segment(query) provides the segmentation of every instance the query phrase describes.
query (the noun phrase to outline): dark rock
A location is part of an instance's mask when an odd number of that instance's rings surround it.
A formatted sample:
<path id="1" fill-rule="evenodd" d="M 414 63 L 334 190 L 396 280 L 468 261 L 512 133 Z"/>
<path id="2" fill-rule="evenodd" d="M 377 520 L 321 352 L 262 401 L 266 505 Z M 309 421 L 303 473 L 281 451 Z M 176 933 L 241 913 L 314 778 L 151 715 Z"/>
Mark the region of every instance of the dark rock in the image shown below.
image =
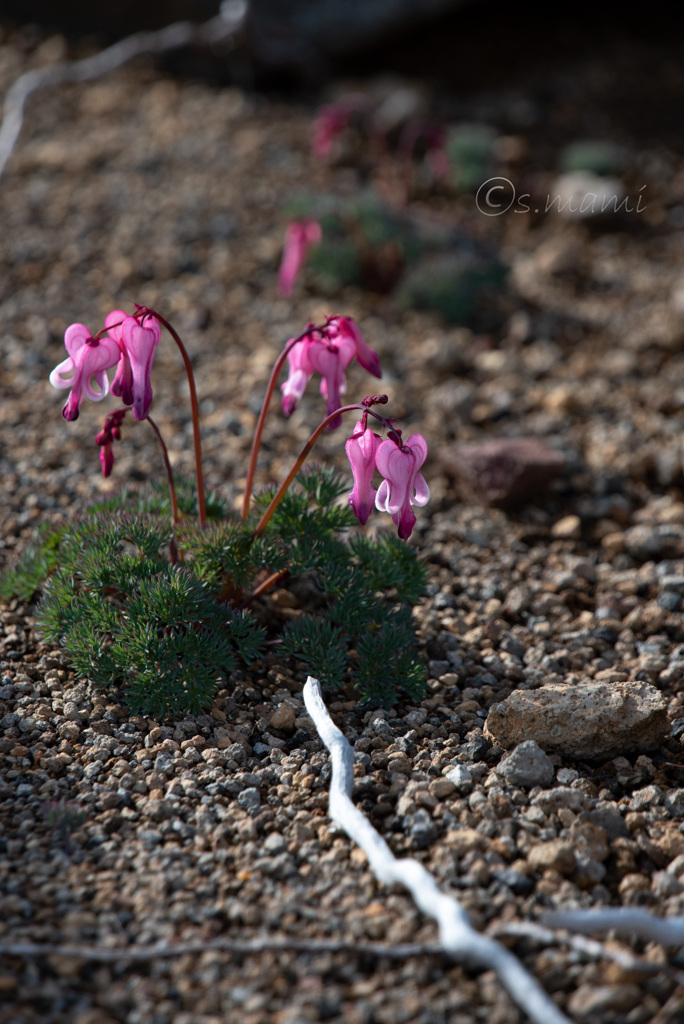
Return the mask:
<path id="1" fill-rule="evenodd" d="M 426 21 L 463 4 L 463 0 L 422 0 L 421 4 L 412 0 L 306 0 L 252 0 L 249 7 L 248 28 L 249 49 L 258 61 L 271 67 L 308 69 L 310 74 L 323 69 L 332 58 L 353 52 L 375 42 L 388 32 L 397 32 Z"/>
<path id="2" fill-rule="evenodd" d="M 495 879 L 500 883 L 506 886 L 516 895 L 526 895 L 533 889 L 533 882 L 528 876 L 512 868 L 508 867 L 494 873 Z"/>

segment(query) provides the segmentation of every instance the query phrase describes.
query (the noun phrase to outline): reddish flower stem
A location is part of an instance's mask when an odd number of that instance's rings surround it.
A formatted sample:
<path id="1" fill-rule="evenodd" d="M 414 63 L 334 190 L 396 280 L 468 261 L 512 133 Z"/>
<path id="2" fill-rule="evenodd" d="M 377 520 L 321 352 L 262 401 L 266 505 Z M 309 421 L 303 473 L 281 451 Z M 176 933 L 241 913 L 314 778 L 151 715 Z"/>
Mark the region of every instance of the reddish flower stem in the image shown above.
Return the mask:
<path id="1" fill-rule="evenodd" d="M 257 586 L 244 603 L 248 606 L 251 602 L 269 589 L 288 574 L 289 570 L 284 568 L 283 570 L 275 571 L 271 574 L 261 583 Z"/>
<path id="2" fill-rule="evenodd" d="M 174 525 L 179 524 L 180 518 L 174 479 L 167 448 L 160 431 L 153 419 L 148 415 L 147 420 L 155 433 L 160 444 L 168 481 L 172 511 L 172 516 Z"/>
<path id="3" fill-rule="evenodd" d="M 186 349 L 177 332 L 163 316 L 151 309 L 146 307 L 137 311 L 154 317 L 168 330 L 178 347 L 184 362 L 189 386 L 192 418 L 197 488 L 198 520 L 200 526 L 206 525 L 206 507 L 202 460 L 199 415 L 199 409 L 193 371 L 190 359 Z"/>
<path id="4" fill-rule="evenodd" d="M 318 438 L 328 425 L 332 421 L 341 415 L 350 411 L 365 411 L 366 407 L 360 403 L 354 403 L 340 408 L 329 414 L 318 426 L 304 446 L 288 475 L 280 486 L 274 497 L 265 511 L 255 529 L 254 534 L 255 538 L 262 535 L 273 514 L 285 495 L 290 485 L 314 446 Z"/>
<path id="5" fill-rule="evenodd" d="M 278 377 L 288 354 L 295 344 L 302 340 L 314 329 L 311 323 L 298 337 L 294 338 L 287 344 L 278 357 L 270 375 L 264 399 L 255 430 L 249 461 L 244 493 L 242 513 L 242 521 L 246 519 L 249 512 L 253 484 L 261 441 L 266 418 L 274 390 L 277 384 Z"/>

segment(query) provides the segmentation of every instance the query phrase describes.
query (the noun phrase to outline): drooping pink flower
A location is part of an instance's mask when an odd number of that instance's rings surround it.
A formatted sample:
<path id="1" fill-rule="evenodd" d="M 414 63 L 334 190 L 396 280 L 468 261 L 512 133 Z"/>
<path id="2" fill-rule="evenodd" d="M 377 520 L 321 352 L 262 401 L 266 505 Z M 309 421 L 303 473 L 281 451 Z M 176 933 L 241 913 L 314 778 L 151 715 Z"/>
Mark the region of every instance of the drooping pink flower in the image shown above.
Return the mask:
<path id="1" fill-rule="evenodd" d="M 69 355 L 51 373 L 49 379 L 53 387 L 60 389 L 71 389 L 62 413 L 65 419 L 72 421 L 78 418 L 80 405 L 84 395 L 93 401 L 101 401 L 109 392 L 109 383 L 106 371 L 117 365 L 120 357 L 120 350 L 116 340 L 106 335 L 98 339 L 92 336 L 88 327 L 80 322 L 69 326 L 65 333 L 65 346 Z M 93 389 L 93 379 L 100 390 Z"/>
<path id="2" fill-rule="evenodd" d="M 391 437 L 381 442 L 376 453 L 376 466 L 384 478 L 377 491 L 375 500 L 376 508 L 390 513 L 398 529 L 399 538 L 405 539 L 409 538 L 416 521 L 411 505 L 424 506 L 429 499 L 429 488 L 423 476 L 419 471 L 427 455 L 427 443 L 421 434 L 413 434 L 404 442 L 400 443 Z"/>
<path id="3" fill-rule="evenodd" d="M 114 379 L 110 389 L 112 395 L 120 398 L 127 405 L 133 405 L 133 375 L 129 356 L 123 342 L 122 331 L 123 322 L 129 318 L 129 314 L 122 310 L 114 310 L 108 314 L 105 320 L 105 326 L 110 337 L 114 338 L 118 344 L 121 354 Z"/>
<path id="4" fill-rule="evenodd" d="M 152 397 L 152 390 L 150 376 L 155 353 L 161 337 L 161 327 L 157 319 L 148 314 L 141 319 L 131 316 L 122 310 L 114 310 L 105 317 L 105 325 L 110 336 L 115 339 L 122 355 L 111 388 L 111 393 L 122 400 L 127 405 L 133 405 L 133 416 L 140 421 L 148 416 Z"/>
<path id="5" fill-rule="evenodd" d="M 287 356 L 289 369 L 288 379 L 281 385 L 282 399 L 282 406 L 285 415 L 289 417 L 295 409 L 298 401 L 302 396 L 313 373 L 313 369 L 308 357 L 311 336 L 307 334 L 290 349 Z"/>
<path id="6" fill-rule="evenodd" d="M 338 334 L 352 340 L 355 347 L 355 356 L 359 364 L 370 373 L 378 378 L 383 377 L 377 353 L 367 345 L 356 323 L 351 317 L 333 316 L 328 321 L 326 328 L 329 335 L 333 337 Z"/>
<path id="7" fill-rule="evenodd" d="M 341 332 L 330 333 L 325 330 L 311 340 L 308 352 L 308 358 L 313 369 L 321 374 L 321 393 L 326 399 L 327 414 L 332 413 L 341 406 L 341 395 L 346 392 L 346 381 L 345 372 L 356 353 L 354 341 L 349 335 Z M 337 417 L 329 423 L 328 429 L 334 429 L 340 425 L 342 417 Z"/>
<path id="8" fill-rule="evenodd" d="M 286 229 L 284 246 L 282 259 L 278 277 L 278 285 L 280 293 L 287 296 L 292 292 L 296 278 L 306 261 L 310 247 L 320 242 L 322 237 L 322 231 L 319 223 L 312 220 L 306 220 L 290 223 Z"/>
<path id="9" fill-rule="evenodd" d="M 346 442 L 345 449 L 351 465 L 354 481 L 354 485 L 349 497 L 349 502 L 357 519 L 364 525 L 367 521 L 374 503 L 376 491 L 372 486 L 372 480 L 376 466 L 376 453 L 382 439 L 365 425 L 362 419 L 355 424 L 352 435 Z"/>
<path id="10" fill-rule="evenodd" d="M 147 419 L 153 395 L 151 383 L 151 372 L 156 350 L 161 337 L 161 327 L 157 319 L 147 314 L 140 323 L 135 317 L 128 317 L 124 320 L 121 328 L 122 342 L 130 364 L 132 380 L 132 412 L 135 420 Z"/>
<path id="11" fill-rule="evenodd" d="M 377 354 L 367 346 L 355 322 L 349 317 L 333 316 L 328 319 L 324 325 L 311 329 L 305 338 L 295 344 L 288 354 L 289 375 L 287 380 L 282 386 L 284 414 L 291 415 L 314 371 L 322 375 L 321 392 L 326 399 L 328 413 L 334 412 L 341 405 L 341 395 L 346 392 L 345 371 L 354 358 L 368 371 L 380 378 L 381 371 Z M 336 418 L 328 427 L 333 429 L 340 424 L 342 418 Z"/>

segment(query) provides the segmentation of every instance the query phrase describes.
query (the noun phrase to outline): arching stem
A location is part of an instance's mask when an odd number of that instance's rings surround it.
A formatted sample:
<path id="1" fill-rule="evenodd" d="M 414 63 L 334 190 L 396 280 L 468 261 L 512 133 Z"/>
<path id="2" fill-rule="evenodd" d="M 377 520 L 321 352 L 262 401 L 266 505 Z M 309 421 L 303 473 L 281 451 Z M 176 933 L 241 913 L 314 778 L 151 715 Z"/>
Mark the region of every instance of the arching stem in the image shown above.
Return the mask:
<path id="1" fill-rule="evenodd" d="M 163 316 L 151 309 L 145 307 L 139 311 L 156 318 L 167 330 L 171 335 L 176 343 L 183 359 L 188 380 L 191 406 L 197 488 L 198 522 L 201 527 L 206 524 L 206 507 L 202 460 L 199 409 L 193 371 L 190 359 L 186 349 L 177 332 Z"/>
<path id="2" fill-rule="evenodd" d="M 178 525 L 180 518 L 174 479 L 172 468 L 170 462 L 167 448 L 160 431 L 153 419 L 148 415 L 147 420 L 155 433 L 159 442 L 166 471 L 172 509 L 172 516 L 174 525 Z"/>
<path id="3" fill-rule="evenodd" d="M 242 511 L 242 520 L 246 520 L 249 510 L 253 484 L 261 441 L 266 418 L 272 397 L 277 383 L 278 377 L 288 354 L 295 344 L 303 340 L 314 328 L 311 323 L 298 337 L 291 339 L 279 355 L 273 367 L 268 383 L 264 399 L 255 430 L 248 467 Z"/>
<path id="4" fill-rule="evenodd" d="M 332 421 L 341 415 L 350 411 L 365 410 L 365 406 L 359 402 L 338 409 L 326 416 L 313 433 L 301 451 L 290 472 L 281 485 L 262 516 L 254 531 L 254 538 L 262 535 L 273 514 L 285 495 L 289 487 L 314 446 L 318 438 L 328 425 Z"/>

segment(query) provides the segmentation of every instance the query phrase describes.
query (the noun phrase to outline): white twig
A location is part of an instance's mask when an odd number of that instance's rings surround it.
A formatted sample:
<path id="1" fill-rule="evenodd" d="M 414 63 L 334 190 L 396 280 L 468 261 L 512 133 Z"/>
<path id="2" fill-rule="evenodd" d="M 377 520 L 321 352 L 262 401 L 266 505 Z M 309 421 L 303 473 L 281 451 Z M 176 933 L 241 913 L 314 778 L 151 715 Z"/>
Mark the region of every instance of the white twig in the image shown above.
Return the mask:
<path id="1" fill-rule="evenodd" d="M 246 4 L 241 12 L 238 6 L 224 5 L 224 13 L 199 25 L 188 22 L 177 22 L 160 30 L 135 33 L 121 40 L 94 56 L 73 62 L 61 62 L 26 72 L 13 83 L 5 95 L 3 120 L 0 126 L 0 178 L 13 151 L 23 123 L 25 104 L 30 95 L 38 89 L 71 81 L 84 81 L 102 76 L 121 66 L 139 55 L 160 53 L 182 47 L 194 42 L 207 44 L 225 41 L 237 34 L 243 22 Z M 235 17 L 231 17 L 231 10 L 236 10 Z"/>
<path id="2" fill-rule="evenodd" d="M 624 949 L 611 948 L 596 940 L 579 935 L 568 934 L 567 930 L 555 931 L 532 922 L 508 922 L 490 927 L 489 932 L 495 938 L 513 937 L 528 938 L 546 946 L 555 945 L 565 945 L 579 955 L 592 960 L 604 959 L 614 962 L 627 971 L 647 974 L 664 973 L 673 978 L 679 984 L 684 984 L 684 973 L 670 966 L 652 962 L 636 956 Z"/>
<path id="3" fill-rule="evenodd" d="M 379 880 L 388 885 L 397 883 L 407 888 L 419 908 L 438 922 L 440 942 L 445 951 L 454 957 L 472 964 L 494 970 L 512 997 L 535 1024 L 569 1024 L 568 1020 L 538 983 L 525 969 L 515 956 L 494 940 L 474 930 L 465 911 L 456 900 L 441 893 L 432 877 L 420 863 L 412 859 L 396 859 L 385 841 L 350 799 L 353 782 L 353 751 L 343 735 L 331 720 L 322 697 L 319 681 L 309 676 L 302 692 L 306 708 L 331 756 L 332 766 L 329 801 L 329 815 L 366 852 L 371 868 Z"/>
<path id="4" fill-rule="evenodd" d="M 266 952 L 323 953 L 348 953 L 379 958 L 402 959 L 419 955 L 443 955 L 444 951 L 440 946 L 419 944 L 384 945 L 379 943 L 361 943 L 354 941 L 276 939 L 267 937 L 248 940 L 228 940 L 220 939 L 203 942 L 166 943 L 156 946 L 130 946 L 122 948 L 101 948 L 89 946 L 30 943 L 0 943 L 0 956 L 28 958 L 53 955 L 106 963 L 123 961 L 142 962 L 177 956 L 202 954 L 210 951 L 234 953 L 243 955 Z"/>
<path id="5" fill-rule="evenodd" d="M 641 938 L 669 946 L 684 945 L 684 917 L 660 918 L 643 909 L 626 907 L 589 910 L 581 910 L 550 912 L 542 917 L 543 924 L 587 935 L 612 929 L 619 934 L 635 934 Z"/>

